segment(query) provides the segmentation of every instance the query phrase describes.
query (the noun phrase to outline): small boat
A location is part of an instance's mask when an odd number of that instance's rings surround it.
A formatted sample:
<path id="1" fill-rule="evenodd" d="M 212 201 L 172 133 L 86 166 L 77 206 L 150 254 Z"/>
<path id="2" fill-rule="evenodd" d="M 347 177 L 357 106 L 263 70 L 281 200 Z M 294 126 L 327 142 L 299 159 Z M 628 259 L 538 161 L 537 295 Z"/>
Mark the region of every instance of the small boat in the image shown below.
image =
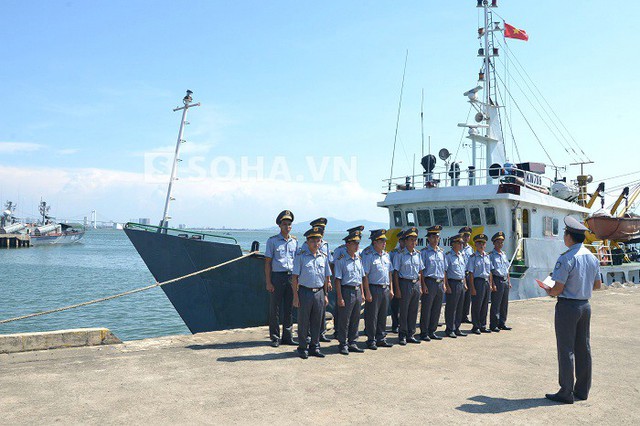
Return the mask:
<path id="1" fill-rule="evenodd" d="M 630 242 L 640 237 L 640 217 L 636 216 L 620 217 L 613 217 L 609 215 L 595 215 L 586 219 L 587 227 L 595 234 L 598 239 L 606 240 L 613 240 L 623 242 Z"/>
<path id="2" fill-rule="evenodd" d="M 39 210 L 42 217 L 40 223 L 32 225 L 27 228 L 27 232 L 30 236 L 32 246 L 57 245 L 66 244 L 70 244 L 78 242 L 83 238 L 85 231 L 84 226 L 79 224 L 74 224 L 56 223 L 53 217 L 48 215 L 50 208 L 44 200 L 39 204 Z"/>

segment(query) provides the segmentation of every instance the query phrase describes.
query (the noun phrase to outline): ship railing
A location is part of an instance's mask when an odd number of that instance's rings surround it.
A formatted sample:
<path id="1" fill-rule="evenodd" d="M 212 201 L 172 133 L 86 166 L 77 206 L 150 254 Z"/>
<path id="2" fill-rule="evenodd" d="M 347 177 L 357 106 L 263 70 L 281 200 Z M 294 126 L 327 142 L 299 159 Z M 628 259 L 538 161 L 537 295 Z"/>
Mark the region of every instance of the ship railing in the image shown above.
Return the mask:
<path id="1" fill-rule="evenodd" d="M 609 245 L 604 242 L 600 241 L 595 241 L 591 244 L 584 243 L 583 245 L 591 251 L 592 251 L 598 260 L 601 266 L 608 266 L 613 265 L 613 258 L 611 248 Z"/>
<path id="2" fill-rule="evenodd" d="M 134 229 L 155 232 L 161 231 L 164 233 L 184 238 L 195 240 L 204 240 L 213 239 L 230 240 L 237 244 L 237 240 L 231 236 L 214 234 L 195 230 L 179 229 L 165 227 L 161 227 L 152 225 L 142 224 L 131 222 L 127 222 L 124 227 L 126 229 Z"/>
<path id="3" fill-rule="evenodd" d="M 383 193 L 411 190 L 422 188 L 433 188 L 467 186 L 475 186 L 487 184 L 487 177 L 489 177 L 491 183 L 507 183 L 529 187 L 535 190 L 548 193 L 554 180 L 540 174 L 519 169 L 499 167 L 501 168 L 476 169 L 472 169 L 453 171 L 445 171 L 402 176 L 395 177 L 383 180 Z"/>

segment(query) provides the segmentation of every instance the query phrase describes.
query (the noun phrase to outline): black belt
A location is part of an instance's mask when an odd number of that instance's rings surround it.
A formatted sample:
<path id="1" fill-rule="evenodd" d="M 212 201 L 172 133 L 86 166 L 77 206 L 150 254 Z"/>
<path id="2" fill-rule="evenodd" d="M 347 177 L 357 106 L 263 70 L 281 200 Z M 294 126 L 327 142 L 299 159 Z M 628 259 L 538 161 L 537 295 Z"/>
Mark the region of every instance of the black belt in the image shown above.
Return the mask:
<path id="1" fill-rule="evenodd" d="M 562 297 L 557 297 L 558 301 L 575 302 L 588 302 L 589 299 L 577 299 Z"/>
<path id="2" fill-rule="evenodd" d="M 493 274 L 492 274 L 494 278 L 495 279 L 499 279 L 497 280 L 504 281 L 502 280 L 506 281 L 507 279 L 507 277 L 503 277 L 499 275 Z"/>
<path id="3" fill-rule="evenodd" d="M 474 277 L 474 280 L 481 280 L 487 282 L 489 282 L 489 279 L 488 278 L 480 277 Z"/>
<path id="4" fill-rule="evenodd" d="M 414 279 L 400 278 L 400 281 L 410 282 L 410 283 L 414 284 L 418 282 L 419 280 L 418 278 Z"/>
<path id="5" fill-rule="evenodd" d="M 464 281 L 461 279 L 456 279 L 448 278 L 448 281 L 454 282 L 458 282 L 462 283 Z"/>
<path id="6" fill-rule="evenodd" d="M 341 285 L 341 289 L 351 289 L 356 290 L 360 288 L 360 285 L 355 286 L 349 285 Z"/>
<path id="7" fill-rule="evenodd" d="M 434 277 L 427 277 L 426 279 L 434 281 L 437 283 L 442 283 L 444 280 L 443 279 L 439 279 Z"/>
<path id="8" fill-rule="evenodd" d="M 370 286 L 373 286 L 386 287 L 390 284 L 387 283 L 380 283 L 382 284 L 374 283 L 369 283 Z"/>
<path id="9" fill-rule="evenodd" d="M 314 293 L 316 293 L 321 290 L 323 290 L 323 287 L 316 288 L 312 288 L 301 285 L 299 287 L 300 289 L 304 289 L 310 291 Z"/>
<path id="10" fill-rule="evenodd" d="M 281 274 L 292 275 L 292 272 L 290 271 L 272 271 L 273 274 Z"/>

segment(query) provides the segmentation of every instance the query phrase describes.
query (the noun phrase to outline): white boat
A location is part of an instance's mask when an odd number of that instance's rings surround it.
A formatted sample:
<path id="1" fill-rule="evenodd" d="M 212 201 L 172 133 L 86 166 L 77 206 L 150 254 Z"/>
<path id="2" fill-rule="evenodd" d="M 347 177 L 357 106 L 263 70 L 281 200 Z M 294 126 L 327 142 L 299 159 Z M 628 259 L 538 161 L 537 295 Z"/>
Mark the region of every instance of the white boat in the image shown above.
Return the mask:
<path id="1" fill-rule="evenodd" d="M 31 246 L 39 246 L 54 245 L 71 244 L 79 242 L 84 236 L 85 230 L 83 226 L 78 224 L 72 224 L 56 223 L 54 219 L 48 215 L 50 208 L 45 201 L 41 201 L 39 208 L 41 216 L 41 222 L 33 225 L 27 228 L 27 232 L 30 236 Z"/>
<path id="2" fill-rule="evenodd" d="M 501 79 L 494 75 L 494 61 L 500 56 L 496 38 L 504 32 L 500 20 L 493 17 L 497 2 L 478 0 L 478 8 L 482 8 L 485 23 L 477 32 L 482 45 L 478 52 L 482 65 L 476 87 L 463 93 L 475 110 L 475 122 L 457 125 L 468 129 L 472 161 L 464 171 L 446 149 L 441 149 L 439 155 L 446 165 L 440 173 L 435 171 L 436 156 L 423 157 L 422 163 L 425 170 L 421 175 L 396 176 L 384 181 L 385 198 L 377 206 L 389 209 L 390 230 L 387 250 L 396 244 L 396 235 L 403 227 L 416 226 L 419 230 L 418 247 L 425 247 L 427 227 L 438 224 L 443 226 L 441 246 L 449 246 L 449 239 L 465 226 L 473 227 L 473 235 L 484 233 L 490 237 L 499 230 L 506 234 L 504 249 L 511 260 L 511 298 L 520 299 L 546 295 L 534 280 L 543 279 L 553 271 L 558 256 L 566 250 L 563 240 L 563 217 L 570 215 L 582 221 L 592 212 L 588 205 L 587 185 L 592 179 L 581 171 L 576 184 L 545 177 L 545 164 L 530 162 L 514 164 L 507 158 L 501 120 L 505 119 L 496 89 Z M 634 262 L 616 266 L 602 266 L 602 281 L 609 284 L 615 281 L 640 283 L 640 263 Z"/>

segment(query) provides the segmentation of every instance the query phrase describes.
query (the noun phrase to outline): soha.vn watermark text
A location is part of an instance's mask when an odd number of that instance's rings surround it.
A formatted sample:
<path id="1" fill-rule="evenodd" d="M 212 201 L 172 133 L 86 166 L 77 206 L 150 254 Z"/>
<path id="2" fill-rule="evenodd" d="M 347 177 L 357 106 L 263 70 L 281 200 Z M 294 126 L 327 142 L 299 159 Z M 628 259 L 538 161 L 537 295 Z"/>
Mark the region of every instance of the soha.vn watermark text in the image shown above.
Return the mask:
<path id="1" fill-rule="evenodd" d="M 237 158 L 226 156 L 210 158 L 203 156 L 193 156 L 177 162 L 177 177 L 194 181 L 211 179 L 226 181 L 236 180 L 245 181 L 254 181 L 273 180 L 293 182 L 332 182 L 357 181 L 357 157 L 325 156 L 319 157 L 307 156 L 290 164 L 290 159 L 284 156 L 277 156 L 268 158 L 261 156 L 252 157 L 242 156 Z M 144 179 L 146 183 L 166 183 L 170 178 L 173 162 L 173 153 L 157 152 L 152 152 L 144 154 Z"/>

